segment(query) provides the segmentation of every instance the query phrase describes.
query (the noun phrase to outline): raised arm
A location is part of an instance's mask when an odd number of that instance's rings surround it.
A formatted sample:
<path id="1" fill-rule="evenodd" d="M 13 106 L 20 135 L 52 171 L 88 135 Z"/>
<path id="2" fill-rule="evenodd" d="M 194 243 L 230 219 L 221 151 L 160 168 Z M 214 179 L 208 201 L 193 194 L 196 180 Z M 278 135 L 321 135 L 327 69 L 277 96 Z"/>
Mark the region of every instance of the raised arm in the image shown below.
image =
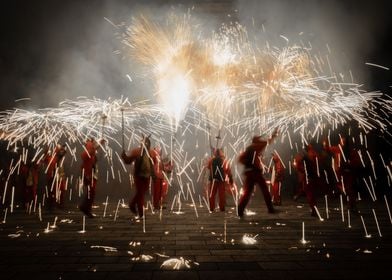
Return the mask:
<path id="1" fill-rule="evenodd" d="M 131 151 L 129 155 L 123 150 L 122 155 L 121 153 L 122 160 L 123 158 L 124 163 L 129 164 L 136 160 L 137 156 L 139 156 L 141 151 L 139 150 L 141 149 L 135 149 Z"/>

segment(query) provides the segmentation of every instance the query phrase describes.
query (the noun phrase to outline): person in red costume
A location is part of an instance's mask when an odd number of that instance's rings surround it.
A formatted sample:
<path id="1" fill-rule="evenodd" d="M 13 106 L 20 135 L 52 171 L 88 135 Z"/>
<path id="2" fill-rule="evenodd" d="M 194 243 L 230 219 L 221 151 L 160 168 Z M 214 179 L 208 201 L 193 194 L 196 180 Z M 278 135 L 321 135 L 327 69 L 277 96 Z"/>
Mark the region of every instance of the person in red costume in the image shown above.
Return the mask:
<path id="1" fill-rule="evenodd" d="M 302 152 L 299 153 L 294 156 L 293 163 L 292 162 L 293 167 L 296 172 L 297 180 L 296 184 L 297 183 L 295 191 L 293 198 L 294 201 L 297 201 L 300 197 L 305 195 L 305 190 L 306 178 L 304 166 L 303 162 L 303 158 L 304 156 Z"/>
<path id="2" fill-rule="evenodd" d="M 63 164 L 64 157 L 66 153 L 65 145 L 58 144 L 55 148 L 53 153 L 48 152 L 44 158 L 46 169 L 45 168 L 46 175 L 46 179 L 48 191 L 48 207 L 51 211 L 56 203 L 60 207 L 64 207 L 65 187 L 66 189 L 65 180 L 65 176 Z"/>
<path id="3" fill-rule="evenodd" d="M 221 212 L 225 211 L 225 207 L 226 201 L 225 197 L 226 189 L 227 184 L 233 185 L 233 180 L 230 166 L 223 153 L 222 149 L 215 149 L 214 156 L 210 159 L 208 163 L 208 167 L 210 175 L 209 180 L 210 181 L 209 188 L 209 205 L 211 213 L 215 210 L 215 200 L 217 191 L 219 195 L 219 208 Z"/>
<path id="4" fill-rule="evenodd" d="M 79 208 L 84 214 L 90 218 L 93 218 L 92 209 L 95 197 L 98 176 L 97 155 L 97 151 L 100 145 L 93 139 L 88 139 L 85 144 L 84 150 L 81 155 L 82 160 L 82 164 L 81 168 L 82 176 L 83 187 L 84 197 L 82 202 L 79 206 Z M 101 145 L 105 143 L 103 139 L 99 141 Z"/>
<path id="5" fill-rule="evenodd" d="M 24 194 L 24 201 L 26 209 L 27 211 L 29 206 L 29 205 L 33 203 L 36 198 L 38 185 L 39 174 L 40 164 L 37 162 L 30 159 L 27 162 L 22 164 L 20 173 L 22 178 L 22 183 Z"/>
<path id="6" fill-rule="evenodd" d="M 149 137 L 143 137 L 140 147 L 136 148 L 132 150 L 127 154 L 124 150 L 122 153 L 122 157 L 123 161 L 127 164 L 132 164 L 134 161 L 134 179 L 136 191 L 135 195 L 129 203 L 129 207 L 132 213 L 139 215 L 139 218 L 142 218 L 144 214 L 144 200 L 145 194 L 149 187 L 151 179 L 155 176 L 154 171 L 154 167 L 157 163 L 156 158 L 156 154 L 151 148 L 151 143 Z"/>
<path id="7" fill-rule="evenodd" d="M 239 158 L 239 162 L 244 165 L 245 169 L 244 171 L 245 179 L 243 187 L 243 193 L 239 201 L 238 208 L 238 216 L 243 217 L 244 212 L 245 208 L 249 201 L 254 189 L 254 185 L 258 184 L 263 194 L 266 205 L 270 214 L 275 212 L 274 208 L 272 204 L 271 197 L 265 180 L 262 174 L 263 172 L 263 164 L 261 158 L 263 152 L 268 144 L 272 143 L 273 139 L 277 136 L 277 130 L 275 130 L 269 139 L 265 140 L 260 137 L 256 136 L 252 138 L 252 144 L 248 146 L 244 152 L 240 154 Z"/>
<path id="8" fill-rule="evenodd" d="M 317 168 L 317 160 L 318 156 L 312 145 L 308 144 L 305 151 L 303 159 L 303 163 L 305 174 L 305 181 L 304 190 L 306 198 L 311 210 L 311 215 L 316 217 L 317 215 L 316 208 L 315 210 L 316 202 L 315 193 L 317 184 L 319 181 L 319 174 Z"/>
<path id="9" fill-rule="evenodd" d="M 353 212 L 357 213 L 358 211 L 356 205 L 356 191 L 354 188 L 354 181 L 357 173 L 361 168 L 361 160 L 357 150 L 351 147 L 350 143 L 346 137 L 340 137 L 340 143 L 336 146 L 330 146 L 325 148 L 333 153 L 333 163 L 332 167 L 337 181 L 337 187 L 340 191 L 342 193 L 347 196 L 349 209 Z"/>
<path id="10" fill-rule="evenodd" d="M 173 169 L 173 165 L 170 159 L 167 157 L 161 158 L 162 152 L 160 147 L 155 147 L 153 151 L 156 162 L 154 166 L 154 171 L 155 175 L 153 185 L 153 205 L 155 210 L 159 210 L 163 205 L 165 201 L 166 196 L 168 192 L 168 177 Z"/>
<path id="11" fill-rule="evenodd" d="M 284 174 L 285 170 L 284 166 L 280 158 L 277 153 L 278 152 L 274 152 L 272 155 L 273 163 L 274 161 L 273 172 L 273 178 L 271 178 L 272 184 L 271 192 L 272 200 L 274 205 L 281 205 L 281 190 L 282 182 L 284 178 Z"/>

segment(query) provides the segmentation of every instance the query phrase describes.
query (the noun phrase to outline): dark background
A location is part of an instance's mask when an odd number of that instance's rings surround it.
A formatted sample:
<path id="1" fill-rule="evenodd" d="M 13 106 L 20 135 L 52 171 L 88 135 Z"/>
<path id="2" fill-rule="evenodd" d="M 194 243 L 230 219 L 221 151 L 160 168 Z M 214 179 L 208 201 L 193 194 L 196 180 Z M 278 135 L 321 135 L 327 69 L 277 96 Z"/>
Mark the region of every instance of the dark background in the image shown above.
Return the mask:
<path id="1" fill-rule="evenodd" d="M 69 0 L 65 1 L 49 0 L 22 1 L 18 0 L 2 0 L 0 6 L 0 110 L 22 107 L 32 108 L 54 106 L 64 99 L 74 99 L 78 96 L 83 96 L 104 98 L 126 96 L 137 99 L 149 94 L 144 77 L 136 79 L 131 84 L 125 74 L 136 75 L 135 67 L 126 56 L 113 28 L 104 18 L 108 18 L 115 23 L 128 22 L 132 16 L 145 9 L 158 17 L 173 6 L 185 10 L 194 6 L 193 13 L 206 22 L 212 29 L 216 29 L 220 23 L 236 20 L 248 25 L 253 19 L 265 26 L 271 35 L 270 40 L 281 44 L 281 34 L 294 39 L 302 31 L 307 34 L 315 48 L 320 47 L 325 53 L 325 43 L 330 44 L 338 69 L 351 69 L 358 83 L 363 84 L 365 90 L 379 90 L 390 96 L 392 91 L 392 72 L 366 65 L 369 62 L 392 68 L 391 42 L 392 26 L 392 1 L 319 1 L 292 1 L 286 0 L 252 1 L 208 0 L 196 1 L 177 0 L 173 1 L 127 1 Z M 386 160 L 390 158 L 391 145 L 378 136 L 369 136 L 369 144 L 375 158 L 382 151 Z M 31 97 L 31 101 L 15 102 L 15 99 Z M 120 55 L 114 53 L 117 49 L 122 51 Z"/>
<path id="2" fill-rule="evenodd" d="M 103 19 L 106 17 L 117 23 L 128 20 L 141 9 L 153 10 L 158 17 L 161 11 L 172 6 L 185 8 L 194 6 L 194 12 L 218 23 L 232 19 L 247 23 L 251 17 L 258 19 L 272 33 L 290 35 L 302 31 L 311 33 L 321 44 L 328 43 L 334 48 L 337 57 L 344 53 L 344 67 L 349 67 L 358 78 L 357 82 L 363 84 L 366 90 L 379 90 L 390 95 L 392 83 L 392 72 L 365 65 L 366 61 L 392 68 L 392 57 L 390 49 L 392 29 L 392 5 L 390 1 L 241 1 L 218 0 L 214 1 L 168 1 L 101 1 L 93 0 L 75 1 L 39 0 L 35 1 L 3 0 L 0 5 L 0 109 L 4 110 L 16 106 L 26 106 L 23 102 L 16 104 L 15 99 L 26 97 L 32 97 L 27 106 L 37 107 L 56 106 L 58 102 L 67 98 L 73 99 L 79 96 L 96 96 L 101 98 L 125 96 L 141 96 L 139 82 L 129 83 L 125 75 L 132 72 L 133 67 L 131 62 L 112 52 L 122 47 L 114 35 L 115 29 Z"/>

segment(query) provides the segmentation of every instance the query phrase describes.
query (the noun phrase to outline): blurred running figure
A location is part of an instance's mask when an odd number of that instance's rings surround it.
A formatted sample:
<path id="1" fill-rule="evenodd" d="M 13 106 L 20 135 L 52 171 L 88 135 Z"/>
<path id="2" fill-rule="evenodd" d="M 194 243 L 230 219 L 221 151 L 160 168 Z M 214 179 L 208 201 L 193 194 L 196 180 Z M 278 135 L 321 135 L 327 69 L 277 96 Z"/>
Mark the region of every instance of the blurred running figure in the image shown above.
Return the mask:
<path id="1" fill-rule="evenodd" d="M 265 180 L 262 174 L 263 170 L 263 164 L 261 160 L 261 156 L 267 145 L 271 143 L 277 135 L 277 130 L 275 130 L 269 139 L 265 140 L 258 136 L 253 137 L 252 144 L 248 146 L 244 152 L 239 156 L 239 162 L 243 164 L 245 168 L 244 172 L 245 178 L 243 189 L 243 193 L 240 199 L 238 207 L 238 216 L 243 217 L 244 212 L 245 208 L 249 201 L 254 189 L 254 185 L 258 184 L 263 194 L 266 205 L 269 213 L 274 213 L 275 211 L 273 207 L 270 194 Z"/>

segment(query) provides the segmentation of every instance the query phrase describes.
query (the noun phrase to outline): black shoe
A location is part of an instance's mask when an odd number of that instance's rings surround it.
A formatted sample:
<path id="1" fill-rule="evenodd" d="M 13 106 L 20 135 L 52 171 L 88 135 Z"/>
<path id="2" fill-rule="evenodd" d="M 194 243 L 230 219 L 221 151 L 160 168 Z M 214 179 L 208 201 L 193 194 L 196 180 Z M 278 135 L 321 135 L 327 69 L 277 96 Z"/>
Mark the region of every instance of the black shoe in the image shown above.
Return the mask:
<path id="1" fill-rule="evenodd" d="M 133 207 L 129 206 L 130 211 L 134 214 L 136 215 L 137 214 L 136 207 Z"/>
<path id="2" fill-rule="evenodd" d="M 268 213 L 272 214 L 276 213 L 275 209 L 272 207 L 271 206 L 268 210 Z"/>
<path id="3" fill-rule="evenodd" d="M 358 209 L 355 207 L 351 207 L 349 208 L 350 212 L 351 212 L 356 215 L 360 214 L 359 213 Z"/>
<path id="4" fill-rule="evenodd" d="M 86 216 L 90 218 L 94 218 L 94 215 L 89 211 L 83 207 L 79 207 L 80 211 L 82 211 Z"/>

